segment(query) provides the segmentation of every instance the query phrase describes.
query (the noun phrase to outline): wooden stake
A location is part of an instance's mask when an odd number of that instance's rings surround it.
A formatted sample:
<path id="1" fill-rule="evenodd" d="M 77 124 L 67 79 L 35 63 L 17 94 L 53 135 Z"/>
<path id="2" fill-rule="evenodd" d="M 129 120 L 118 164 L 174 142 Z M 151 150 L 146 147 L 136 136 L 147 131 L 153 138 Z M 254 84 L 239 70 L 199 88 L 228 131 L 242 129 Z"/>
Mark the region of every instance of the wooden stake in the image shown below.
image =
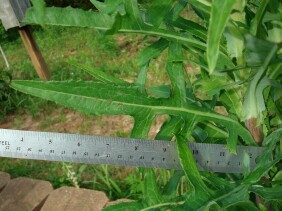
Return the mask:
<path id="1" fill-rule="evenodd" d="M 35 40 L 30 26 L 25 26 L 20 28 L 19 29 L 19 33 L 22 39 L 26 49 L 30 57 L 34 67 L 40 79 L 44 80 L 48 80 L 50 79 L 50 75 L 48 69 L 48 68 L 43 57 Z"/>

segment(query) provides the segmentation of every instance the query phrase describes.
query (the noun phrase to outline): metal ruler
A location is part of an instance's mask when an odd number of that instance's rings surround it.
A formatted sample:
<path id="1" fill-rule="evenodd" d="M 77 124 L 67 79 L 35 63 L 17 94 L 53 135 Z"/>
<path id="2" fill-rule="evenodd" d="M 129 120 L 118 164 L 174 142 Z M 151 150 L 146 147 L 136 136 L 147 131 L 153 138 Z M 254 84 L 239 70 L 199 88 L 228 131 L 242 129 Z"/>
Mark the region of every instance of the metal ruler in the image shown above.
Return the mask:
<path id="1" fill-rule="evenodd" d="M 149 168 L 181 169 L 180 162 L 178 156 L 176 143 L 169 141 L 153 141 L 137 139 L 119 138 L 99 136 L 59 133 L 26 131 L 5 129 L 0 129 L 0 157 L 56 161 L 84 163 L 99 164 L 110 164 L 122 166 L 135 166 Z M 249 154 L 251 170 L 255 165 L 255 161 L 256 157 L 262 154 L 265 149 L 261 147 L 241 146 L 237 146 L 237 155 L 232 154 L 226 149 L 226 145 L 216 144 L 194 143 L 187 143 L 192 153 L 200 171 L 206 171 L 232 173 L 242 173 L 242 162 L 244 151 Z"/>

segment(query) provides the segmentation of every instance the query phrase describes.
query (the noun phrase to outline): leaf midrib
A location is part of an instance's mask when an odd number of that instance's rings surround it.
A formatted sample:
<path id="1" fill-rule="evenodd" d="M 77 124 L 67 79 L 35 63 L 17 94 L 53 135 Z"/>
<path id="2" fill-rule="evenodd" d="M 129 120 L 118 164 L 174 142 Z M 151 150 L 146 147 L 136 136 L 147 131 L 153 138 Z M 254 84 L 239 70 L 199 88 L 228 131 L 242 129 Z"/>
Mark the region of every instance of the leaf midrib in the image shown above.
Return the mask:
<path id="1" fill-rule="evenodd" d="M 229 122 L 233 124 L 237 124 L 237 122 L 232 119 L 227 118 L 218 114 L 215 114 L 207 112 L 203 112 L 198 110 L 194 110 L 181 107 L 160 106 L 154 106 L 141 104 L 137 104 L 120 101 L 112 100 L 110 103 L 114 103 L 118 105 L 118 104 L 122 103 L 123 105 L 139 107 L 145 108 L 153 110 L 157 113 L 160 111 L 168 111 L 166 110 L 177 112 L 192 113 L 195 115 L 204 116 L 221 120 Z M 95 97 L 96 98 L 82 95 L 68 93 L 55 91 L 53 90 L 48 90 L 47 92 L 57 93 L 58 94 L 62 94 L 70 96 L 81 97 L 93 100 L 98 99 L 96 100 L 104 102 L 109 103 L 108 99 L 104 99 Z M 46 92 L 46 91 L 39 88 L 35 88 L 33 87 L 32 89 L 40 91 Z"/>

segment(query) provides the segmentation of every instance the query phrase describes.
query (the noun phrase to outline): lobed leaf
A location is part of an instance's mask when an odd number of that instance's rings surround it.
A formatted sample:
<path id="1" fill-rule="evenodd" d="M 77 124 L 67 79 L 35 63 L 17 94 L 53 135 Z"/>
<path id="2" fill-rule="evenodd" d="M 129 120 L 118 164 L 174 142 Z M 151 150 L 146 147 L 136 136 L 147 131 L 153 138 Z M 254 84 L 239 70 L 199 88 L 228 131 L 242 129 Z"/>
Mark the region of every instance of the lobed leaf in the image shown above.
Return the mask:
<path id="1" fill-rule="evenodd" d="M 96 82 L 72 82 L 51 82 L 29 81 L 13 81 L 11 85 L 14 88 L 23 92 L 55 102 L 68 107 L 73 108 L 86 113 L 93 114 L 119 114 L 130 115 L 134 117 L 136 123 L 151 128 L 145 123 L 150 123 L 156 114 L 166 114 L 176 116 L 181 116 L 193 120 L 193 126 L 200 122 L 211 121 L 223 126 L 229 131 L 227 146 L 235 154 L 237 139 L 240 135 L 246 143 L 253 146 L 255 144 L 249 132 L 239 123 L 237 121 L 211 111 L 192 103 L 186 102 L 183 107 L 174 106 L 174 102 L 167 99 L 157 99 L 149 97 L 145 94 L 140 93 L 136 88 L 125 87 Z M 136 125 L 134 129 L 141 131 L 143 130 Z"/>
<path id="2" fill-rule="evenodd" d="M 79 27 L 83 27 L 94 28 L 103 32 L 105 32 L 113 28 L 115 21 L 116 16 L 112 16 L 105 13 L 90 11 L 85 11 L 81 9 L 75 9 L 70 7 L 66 8 L 46 7 L 44 15 L 44 24 L 51 25 L 72 26 Z M 146 25 L 143 21 L 135 0 L 133 1 L 126 1 L 125 9 L 126 7 L 126 15 L 122 16 L 122 24 L 117 32 L 118 33 L 138 33 L 162 37 L 171 40 L 182 42 L 190 46 L 200 49 L 205 50 L 206 48 L 206 44 L 195 39 L 191 37 L 188 37 L 181 33 L 175 32 L 171 30 L 159 29 L 152 26 Z M 32 7 L 33 8 L 28 9 L 24 22 L 30 24 L 40 24 L 41 20 L 36 14 L 36 9 Z"/>
<path id="3" fill-rule="evenodd" d="M 139 93 L 137 89 L 120 86 L 116 86 L 98 82 L 83 81 L 73 82 L 75 81 L 67 82 L 51 82 L 43 83 L 39 81 L 15 81 L 12 85 L 14 88 L 22 91 L 45 99 L 50 100 L 68 107 L 70 107 L 89 114 L 121 114 L 134 115 L 137 113 L 144 111 L 151 110 L 150 106 L 156 104 L 160 104 L 160 102 Z"/>

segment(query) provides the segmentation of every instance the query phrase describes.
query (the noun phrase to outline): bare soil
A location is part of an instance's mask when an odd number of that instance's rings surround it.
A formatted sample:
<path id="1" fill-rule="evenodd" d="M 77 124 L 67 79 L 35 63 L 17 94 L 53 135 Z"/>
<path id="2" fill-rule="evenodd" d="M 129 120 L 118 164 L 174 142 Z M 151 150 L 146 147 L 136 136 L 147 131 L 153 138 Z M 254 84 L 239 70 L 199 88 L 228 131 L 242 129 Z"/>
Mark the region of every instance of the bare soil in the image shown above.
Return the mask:
<path id="1" fill-rule="evenodd" d="M 86 134 L 107 136 L 122 137 L 129 137 L 134 121 L 132 117 L 124 115 L 108 115 L 94 116 L 86 115 L 76 111 L 67 108 L 59 107 L 58 109 L 54 109 L 50 112 L 42 111 L 36 118 L 29 114 L 22 114 L 12 115 L 8 116 L 4 122 L 0 123 L 0 128 L 9 129 L 13 129 L 35 131 L 45 131 L 54 132 L 73 133 Z M 159 130 L 162 123 L 166 118 L 165 115 L 157 117 L 152 126 L 148 137 L 152 140 Z"/>

